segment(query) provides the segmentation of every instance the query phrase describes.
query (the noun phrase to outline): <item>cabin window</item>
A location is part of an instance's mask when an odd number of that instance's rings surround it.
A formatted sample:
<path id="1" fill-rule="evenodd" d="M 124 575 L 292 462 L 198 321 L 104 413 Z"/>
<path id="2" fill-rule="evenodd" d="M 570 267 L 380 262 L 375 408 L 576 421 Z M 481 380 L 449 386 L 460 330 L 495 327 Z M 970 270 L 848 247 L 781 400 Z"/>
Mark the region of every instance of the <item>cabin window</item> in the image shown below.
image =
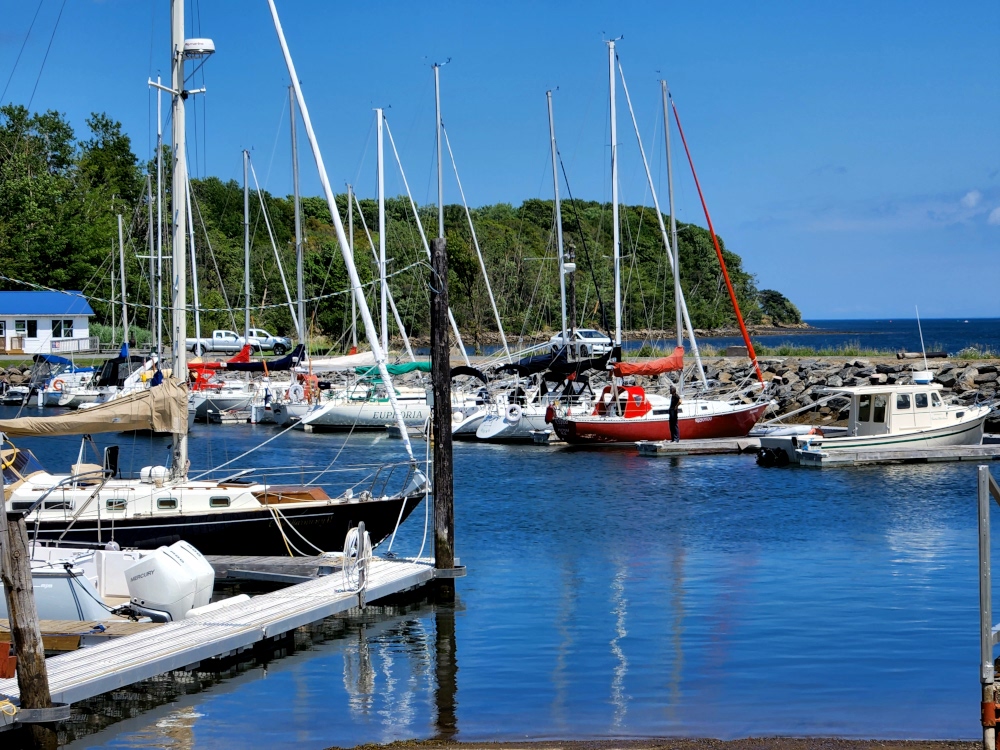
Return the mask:
<path id="1" fill-rule="evenodd" d="M 73 319 L 66 319 L 64 320 L 52 320 L 52 338 L 73 338 Z"/>
<path id="2" fill-rule="evenodd" d="M 231 499 L 227 496 L 215 496 L 210 498 L 209 503 L 210 507 L 214 508 L 218 508 L 229 507 L 231 503 Z"/>
<path id="3" fill-rule="evenodd" d="M 173 510 L 178 508 L 178 501 L 175 497 L 157 498 L 157 510 Z"/>
<path id="4" fill-rule="evenodd" d="M 910 409 L 911 403 L 910 398 L 910 394 L 904 394 L 900 393 L 902 394 L 897 394 L 896 403 L 896 410 L 906 410 Z"/>
<path id="5" fill-rule="evenodd" d="M 869 422 L 871 415 L 871 396 L 867 394 L 859 395 L 858 406 L 858 415 L 857 420 L 860 422 Z"/>
<path id="6" fill-rule="evenodd" d="M 928 405 L 928 397 L 926 393 L 916 393 L 914 399 L 915 397 L 915 404 L 916 408 L 926 408 Z"/>
<path id="7" fill-rule="evenodd" d="M 127 506 L 127 500 L 123 498 L 111 498 L 106 501 L 106 508 L 110 511 L 124 511 Z"/>
<path id="8" fill-rule="evenodd" d="M 941 399 L 936 392 L 931 392 L 931 401 L 933 406 L 938 407 L 942 405 Z"/>
<path id="9" fill-rule="evenodd" d="M 874 405 L 872 421 L 878 423 L 884 423 L 886 415 L 887 397 L 885 394 L 878 394 L 874 396 Z"/>

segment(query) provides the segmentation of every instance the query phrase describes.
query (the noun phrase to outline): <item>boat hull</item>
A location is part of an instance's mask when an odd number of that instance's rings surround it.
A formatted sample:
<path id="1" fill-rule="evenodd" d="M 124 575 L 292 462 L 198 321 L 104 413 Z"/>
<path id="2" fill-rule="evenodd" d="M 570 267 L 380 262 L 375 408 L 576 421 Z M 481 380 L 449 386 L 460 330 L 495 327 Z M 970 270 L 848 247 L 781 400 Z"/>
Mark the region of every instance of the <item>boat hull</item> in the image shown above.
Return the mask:
<path id="1" fill-rule="evenodd" d="M 590 416 L 555 418 L 551 424 L 559 438 L 572 445 L 591 444 L 622 444 L 633 443 L 641 440 L 658 441 L 670 439 L 669 417 L 657 415 L 631 418 Z M 677 421 L 681 440 L 745 437 L 768 408 L 769 403 L 756 403 L 737 407 L 730 411 L 710 415 L 682 417 Z"/>
<path id="2" fill-rule="evenodd" d="M 44 520 L 39 523 L 37 539 L 54 541 L 62 537 L 62 542 L 106 543 L 113 539 L 123 547 L 156 548 L 183 539 L 205 554 L 260 555 L 289 555 L 273 513 L 266 506 L 258 509 L 169 516 L 147 516 L 103 521 L 99 535 L 96 520 L 79 520 L 67 531 L 68 521 Z M 284 503 L 276 506 L 282 517 L 282 526 L 291 543 L 307 554 L 316 554 L 315 550 L 285 526 L 285 520 L 317 547 L 325 551 L 341 551 L 348 530 L 363 521 L 374 545 L 389 537 L 398 524 L 405 520 L 425 496 L 421 493 L 404 498 L 384 498 L 355 502 L 340 502 L 329 504 L 304 504 Z"/>
<path id="3" fill-rule="evenodd" d="M 302 417 L 300 424 L 317 429 L 338 430 L 383 430 L 390 424 L 396 423 L 396 417 L 390 402 L 365 402 L 358 403 L 329 403 Z M 430 415 L 431 409 L 426 403 L 412 404 L 402 403 L 399 407 L 405 426 L 422 426 Z"/>
<path id="4" fill-rule="evenodd" d="M 982 443 L 985 421 L 989 413 L 988 409 L 982 414 L 961 422 L 938 428 L 902 433 L 857 437 L 827 437 L 807 435 L 799 436 L 773 436 L 760 438 L 761 449 L 784 450 L 790 463 L 800 463 L 799 455 L 804 451 L 811 453 L 868 450 L 901 450 L 969 445 L 978 445 Z"/>
<path id="5" fill-rule="evenodd" d="M 208 421 L 209 412 L 220 412 L 230 410 L 238 410 L 247 408 L 252 399 L 252 393 L 243 395 L 220 395 L 195 397 L 194 401 L 196 408 L 196 421 Z"/>
<path id="6" fill-rule="evenodd" d="M 476 432 L 476 436 L 479 440 L 489 442 L 534 442 L 533 431 L 546 430 L 548 426 L 544 418 L 544 413 L 530 413 L 525 409 L 516 420 L 511 420 L 505 415 L 500 415 L 492 413 L 485 417 Z"/>

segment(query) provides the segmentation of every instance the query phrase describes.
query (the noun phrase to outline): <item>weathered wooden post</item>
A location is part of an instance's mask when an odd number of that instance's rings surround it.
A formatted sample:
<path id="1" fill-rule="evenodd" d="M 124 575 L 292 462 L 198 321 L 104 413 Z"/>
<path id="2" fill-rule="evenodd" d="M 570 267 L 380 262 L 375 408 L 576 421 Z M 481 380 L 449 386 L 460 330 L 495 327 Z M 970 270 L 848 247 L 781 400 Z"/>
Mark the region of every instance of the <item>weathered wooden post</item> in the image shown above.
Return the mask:
<path id="1" fill-rule="evenodd" d="M 990 513 L 990 496 L 1000 504 L 1000 488 L 992 477 L 988 466 L 979 466 L 978 472 L 979 581 L 980 591 L 980 642 L 981 648 L 980 671 L 982 690 L 981 715 L 983 731 L 983 750 L 996 750 L 996 700 L 993 652 L 994 642 L 991 599 Z"/>
<path id="2" fill-rule="evenodd" d="M 432 424 L 433 450 L 433 480 L 435 547 L 435 565 L 438 570 L 453 572 L 455 566 L 454 531 L 451 383 L 448 284 L 448 264 L 445 238 L 439 237 L 431 241 L 431 338 L 432 378 L 434 403 Z M 442 577 L 436 580 L 436 595 L 439 602 L 452 602 L 455 598 L 455 585 L 453 577 Z"/>
<path id="3" fill-rule="evenodd" d="M 16 670 L 21 709 L 42 709 L 52 707 L 44 650 L 33 592 L 27 531 L 23 513 L 7 513 L 3 472 L 4 460 L 0 452 L 0 555 L 0 576 L 5 592 L 12 642 L 17 660 Z M 49 729 L 33 727 L 35 746 L 50 745 L 54 736 Z M 3 438 L 0 434 L 0 445 Z"/>

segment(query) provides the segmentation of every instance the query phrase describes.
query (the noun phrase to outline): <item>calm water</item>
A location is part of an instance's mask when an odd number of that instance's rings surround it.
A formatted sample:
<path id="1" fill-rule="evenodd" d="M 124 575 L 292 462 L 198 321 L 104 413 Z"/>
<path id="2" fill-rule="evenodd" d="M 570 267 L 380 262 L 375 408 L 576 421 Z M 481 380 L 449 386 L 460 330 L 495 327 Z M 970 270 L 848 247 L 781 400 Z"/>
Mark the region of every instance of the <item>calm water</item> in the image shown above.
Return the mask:
<path id="1" fill-rule="evenodd" d="M 747 456 L 644 459 L 631 452 L 455 444 L 456 547 L 470 574 L 458 582 L 459 602 L 454 612 L 424 606 L 347 627 L 342 635 L 230 678 L 166 696 L 167 703 L 77 742 L 73 747 L 322 747 L 435 736 L 452 721 L 460 740 L 674 736 L 823 735 L 893 738 L 975 738 L 979 730 L 976 492 L 975 466 L 950 465 L 823 470 L 761 469 Z M 326 465 L 345 444 L 344 436 L 293 434 L 275 441 L 243 465 Z M 231 456 L 273 432 L 248 426 L 199 426 L 191 439 L 194 465 Z M 401 444 L 381 437 L 357 436 L 348 440 L 341 461 L 370 462 L 401 455 Z M 415 555 L 421 544 L 423 508 L 407 522 L 395 544 L 398 552 Z M 75 458 L 77 442 L 63 439 L 36 451 L 54 467 Z M 138 456 L 165 455 L 165 441 L 136 441 Z M 900 692 L 919 710 L 899 711 Z M 454 665 L 438 657 L 453 651 Z"/>

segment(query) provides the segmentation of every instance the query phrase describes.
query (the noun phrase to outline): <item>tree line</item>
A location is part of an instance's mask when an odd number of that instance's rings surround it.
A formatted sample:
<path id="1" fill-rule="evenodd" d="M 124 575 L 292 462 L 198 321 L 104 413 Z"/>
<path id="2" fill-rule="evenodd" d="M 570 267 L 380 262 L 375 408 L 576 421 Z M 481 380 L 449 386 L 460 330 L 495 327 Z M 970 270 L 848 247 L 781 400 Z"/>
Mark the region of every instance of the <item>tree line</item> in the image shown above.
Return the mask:
<path id="1" fill-rule="evenodd" d="M 17 104 L 0 107 L 0 275 L 0 289 L 25 289 L 24 282 L 50 288 L 80 290 L 89 297 L 101 323 L 111 320 L 112 276 L 118 273 L 116 214 L 122 214 L 126 228 L 126 284 L 138 325 L 151 327 L 155 318 L 150 309 L 156 284 L 148 256 L 149 236 L 157 237 L 156 211 L 150 225 L 148 173 L 155 175 L 154 162 L 141 164 L 119 122 L 97 112 L 86 120 L 87 136 L 78 138 L 64 116 L 54 111 L 33 114 Z M 471 209 L 472 222 L 508 340 L 532 336 L 560 328 L 561 310 L 552 200 L 528 199 L 519 206 L 503 203 Z M 202 329 L 242 327 L 244 296 L 243 186 L 210 177 L 192 181 L 195 247 Z M 254 326 L 285 334 L 295 334 L 276 256 L 295 295 L 294 205 L 291 197 L 253 192 L 250 199 L 250 301 Z M 672 328 L 674 286 L 654 209 L 644 206 L 621 206 L 623 329 L 658 330 Z M 348 277 L 326 201 L 317 196 L 301 199 L 304 240 L 304 283 L 309 330 L 341 345 L 348 341 L 352 317 Z M 607 330 L 613 326 L 612 205 L 591 201 L 562 201 L 564 243 L 575 249 L 577 325 Z M 416 219 L 406 196 L 386 200 L 386 241 L 390 290 L 408 334 L 426 337 L 429 325 L 429 270 Z M 468 345 L 494 343 L 497 329 L 464 207 L 449 204 L 444 211 L 449 261 L 449 291 L 453 313 Z M 710 234 L 698 225 L 678 223 L 681 283 L 693 323 L 696 328 L 725 328 L 735 321 Z M 719 237 L 723 253 L 744 317 L 753 324 L 800 322 L 798 311 L 779 291 L 757 289 L 754 277 Z M 372 310 L 377 316 L 378 270 L 370 244 L 378 245 L 377 203 L 371 199 L 360 199 L 360 211 L 349 212 L 346 194 L 335 199 L 343 221 L 354 225 L 354 258 Z M 419 207 L 419 220 L 428 238 L 437 235 L 437 208 Z M 164 147 L 164 223 L 171 216 L 169 149 Z M 169 256 L 170 226 L 163 226 L 164 255 Z M 164 273 L 163 288 L 169 291 L 169 273 Z"/>

